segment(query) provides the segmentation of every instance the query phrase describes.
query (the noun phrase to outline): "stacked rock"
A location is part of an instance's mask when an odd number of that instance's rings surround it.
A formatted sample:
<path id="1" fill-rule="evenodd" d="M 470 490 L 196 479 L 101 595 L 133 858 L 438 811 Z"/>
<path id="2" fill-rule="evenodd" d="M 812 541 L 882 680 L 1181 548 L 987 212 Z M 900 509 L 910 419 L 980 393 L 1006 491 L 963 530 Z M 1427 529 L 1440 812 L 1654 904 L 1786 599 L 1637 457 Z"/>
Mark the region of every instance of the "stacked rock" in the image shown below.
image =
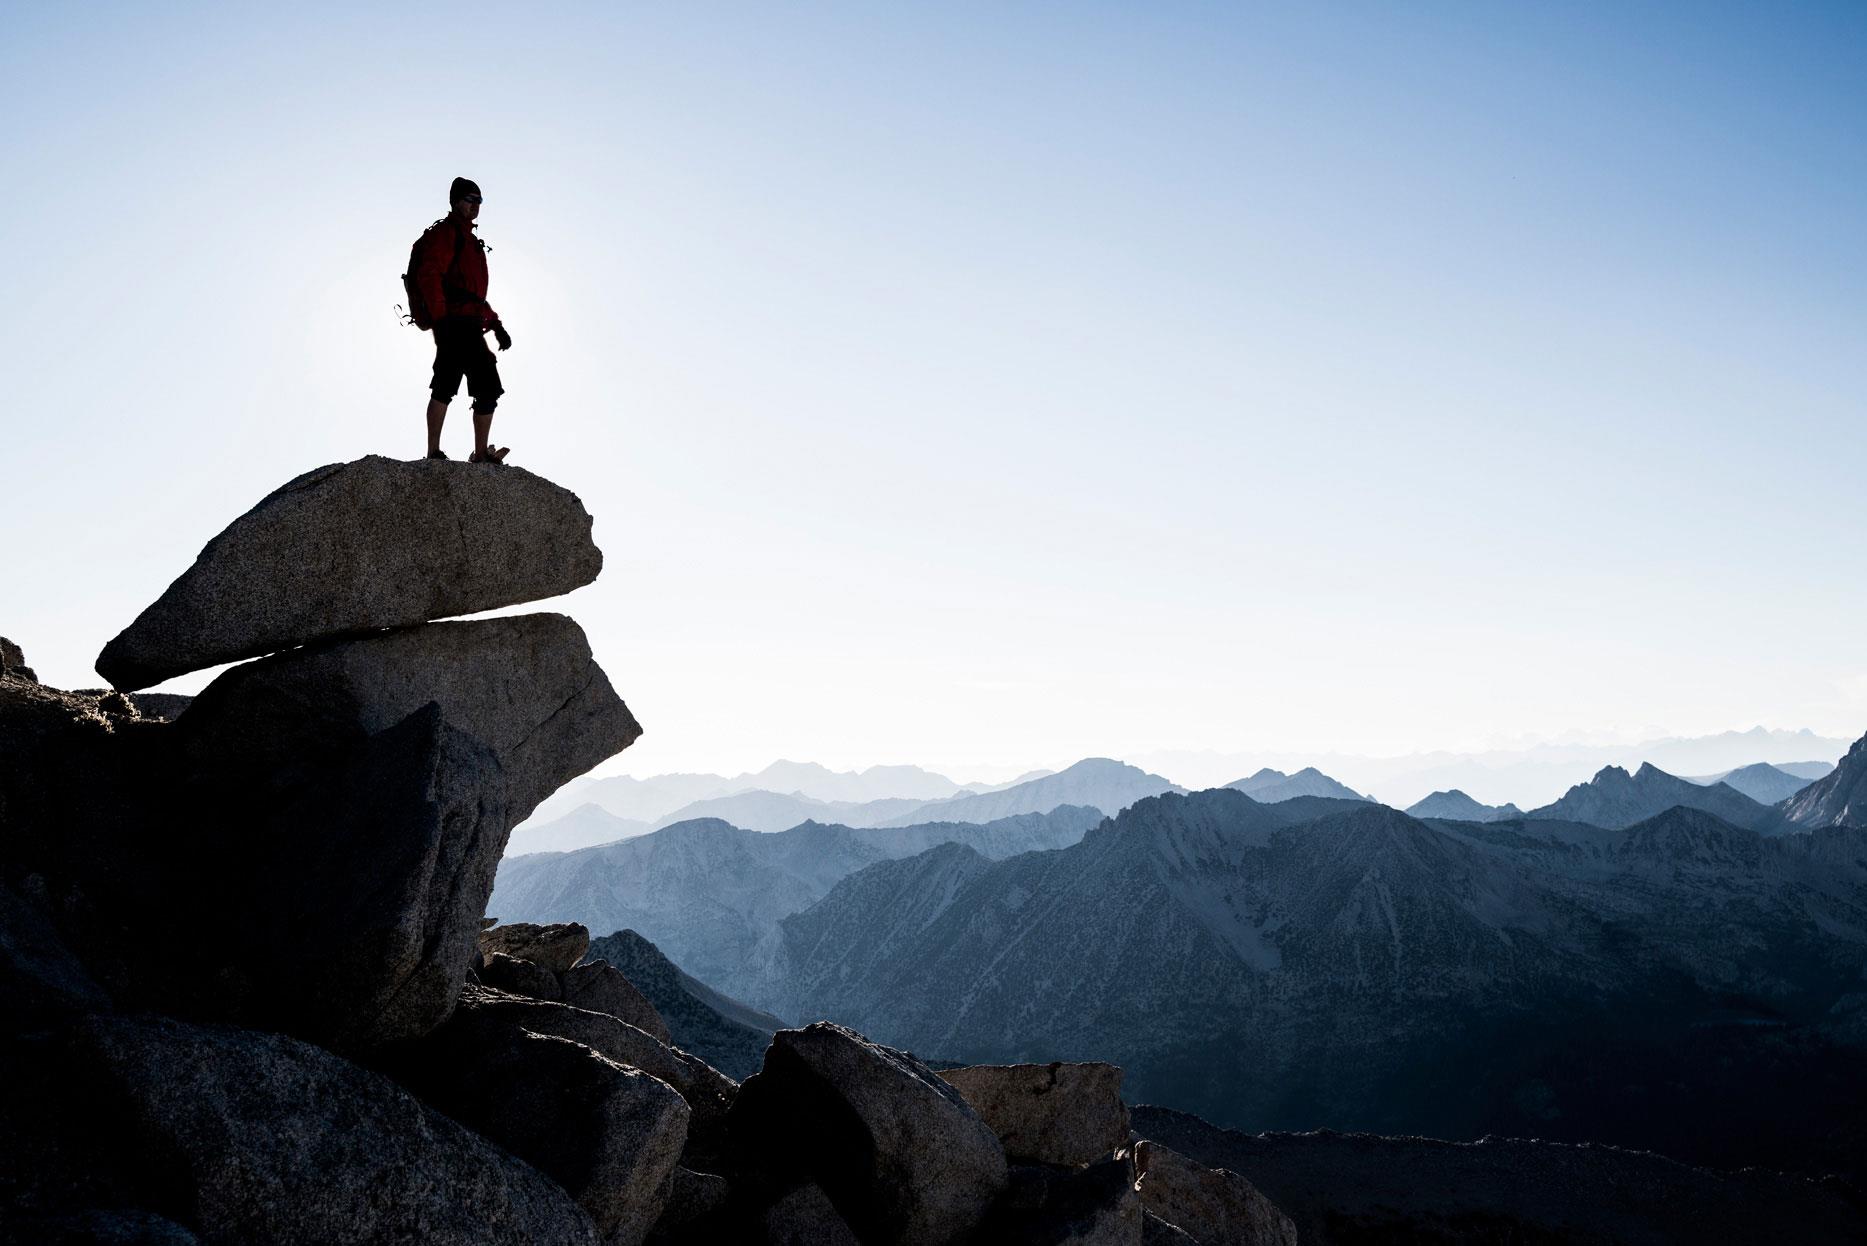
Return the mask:
<path id="1" fill-rule="evenodd" d="M 37 685 L 16 645 L 0 648 L 0 992 L 8 1069 L 0 1184 L 10 1231 L 38 1241 L 128 1225 L 151 1241 L 643 1241 L 672 1191 L 692 1114 L 677 1081 L 718 1121 L 735 1084 L 667 1046 L 665 1028 L 636 1009 L 626 1021 L 591 1009 L 640 1001 L 610 967 L 564 967 L 557 987 L 584 1006 L 526 1001 L 471 985 L 486 901 L 511 827 L 559 785 L 630 744 L 641 732 L 570 619 L 551 613 L 445 623 L 438 620 L 563 594 L 594 579 L 603 563 L 577 496 L 527 472 L 371 458 L 312 471 L 273 492 L 206 545 L 193 565 L 104 650 L 97 667 L 118 691 L 75 695 Z M 142 714 L 128 693 L 175 675 L 237 660 L 171 721 Z"/>

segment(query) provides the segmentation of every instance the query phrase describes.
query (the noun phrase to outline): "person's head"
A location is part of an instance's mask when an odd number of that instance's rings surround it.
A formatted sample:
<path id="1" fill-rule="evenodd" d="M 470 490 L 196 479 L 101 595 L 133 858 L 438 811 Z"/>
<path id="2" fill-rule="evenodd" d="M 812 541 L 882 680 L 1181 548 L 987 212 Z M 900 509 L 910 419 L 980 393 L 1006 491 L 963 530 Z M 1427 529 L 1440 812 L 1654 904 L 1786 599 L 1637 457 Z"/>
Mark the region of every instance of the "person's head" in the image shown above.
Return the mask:
<path id="1" fill-rule="evenodd" d="M 449 199 L 453 212 L 464 220 L 471 221 L 476 220 L 482 200 L 480 189 L 471 179 L 456 177 L 450 186 Z"/>

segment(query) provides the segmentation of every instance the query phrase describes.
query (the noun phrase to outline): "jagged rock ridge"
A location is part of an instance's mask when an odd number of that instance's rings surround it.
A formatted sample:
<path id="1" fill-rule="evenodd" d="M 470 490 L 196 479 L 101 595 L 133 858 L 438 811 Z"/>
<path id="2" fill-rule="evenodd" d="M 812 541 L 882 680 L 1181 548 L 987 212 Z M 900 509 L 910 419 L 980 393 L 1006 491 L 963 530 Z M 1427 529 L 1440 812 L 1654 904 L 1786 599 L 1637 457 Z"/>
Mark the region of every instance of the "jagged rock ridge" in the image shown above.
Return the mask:
<path id="1" fill-rule="evenodd" d="M 1854 1025 L 1867 1001 L 1857 978 L 1867 930 L 1867 831 L 1767 836 L 1679 807 L 1622 831 L 1553 822 L 1427 823 L 1372 805 L 1292 826 L 1235 791 L 1145 800 L 1067 849 L 991 862 L 957 844 L 853 873 L 819 903 L 787 919 L 770 988 L 752 1001 L 788 1017 L 827 1017 L 912 1049 L 978 1062 L 1104 1059 L 1124 1066 L 1135 1094 L 1219 1119 L 1280 1127 L 1332 1127 L 1459 1136 L 1496 1129 L 1627 1141 L 1724 1163 L 1754 1147 L 1807 1165 L 1845 1164 L 1848 1114 L 1867 1105 L 1857 1079 L 1867 1068 Z M 1618 1114 L 1595 1078 L 1620 1076 L 1668 1106 Z M 1720 1070 L 1749 1064 L 1768 1074 L 1729 1086 Z"/>
<path id="2" fill-rule="evenodd" d="M 1067 806 L 1042 814 L 1024 814 L 984 824 L 937 823 L 898 828 L 856 828 L 808 823 L 783 832 L 757 833 L 712 820 L 684 823 L 625 841 L 571 853 L 509 858 L 501 866 L 492 904 L 504 919 L 537 921 L 574 920 L 596 930 L 637 930 L 700 981 L 740 998 L 753 999 L 777 945 L 779 921 L 821 899 L 840 878 L 877 861 L 909 856 L 941 842 L 964 842 L 991 858 L 1068 845 L 1103 819 L 1098 810 Z"/>
<path id="3" fill-rule="evenodd" d="M 1706 811 L 1736 825 L 1762 829 L 1776 821 L 1771 810 L 1723 783 L 1699 785 L 1660 770 L 1649 763 L 1630 774 L 1619 766 L 1604 767 L 1589 783 L 1576 785 L 1555 802 L 1528 812 L 1529 819 L 1578 822 L 1619 830 L 1678 806 Z"/>
<path id="4" fill-rule="evenodd" d="M 1790 824 L 1807 827 L 1867 825 L 1867 735 L 1850 748 L 1833 772 L 1788 798 L 1779 809 L 1783 817 Z"/>

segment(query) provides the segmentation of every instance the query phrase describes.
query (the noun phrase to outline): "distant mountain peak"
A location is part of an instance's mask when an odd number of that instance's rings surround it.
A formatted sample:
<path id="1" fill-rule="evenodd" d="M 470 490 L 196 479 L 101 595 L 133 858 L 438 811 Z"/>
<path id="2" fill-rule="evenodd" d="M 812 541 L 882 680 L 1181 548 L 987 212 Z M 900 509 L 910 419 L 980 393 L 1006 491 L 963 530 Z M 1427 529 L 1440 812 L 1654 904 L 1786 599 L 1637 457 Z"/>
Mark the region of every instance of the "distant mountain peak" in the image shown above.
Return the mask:
<path id="1" fill-rule="evenodd" d="M 1604 766 L 1589 783 L 1574 785 L 1561 799 L 1527 814 L 1530 819 L 1573 821 L 1614 830 L 1629 827 L 1675 806 L 1703 810 L 1735 825 L 1754 829 L 1774 820 L 1769 808 L 1722 783 L 1703 786 L 1666 772 L 1650 763 L 1642 763 L 1633 775 L 1617 765 Z"/>
<path id="2" fill-rule="evenodd" d="M 1818 827 L 1852 825 L 1867 825 L 1867 734 L 1854 743 L 1832 772 L 1787 798 L 1778 809 L 1787 821 L 1799 827 Z"/>

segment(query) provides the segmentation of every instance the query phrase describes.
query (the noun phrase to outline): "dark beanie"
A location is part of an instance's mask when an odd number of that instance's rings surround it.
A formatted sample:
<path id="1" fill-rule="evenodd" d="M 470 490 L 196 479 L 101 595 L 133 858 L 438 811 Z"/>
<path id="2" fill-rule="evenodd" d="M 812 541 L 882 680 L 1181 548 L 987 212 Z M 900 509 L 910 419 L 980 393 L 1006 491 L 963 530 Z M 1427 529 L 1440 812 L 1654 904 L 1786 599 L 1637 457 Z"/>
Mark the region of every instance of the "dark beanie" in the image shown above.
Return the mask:
<path id="1" fill-rule="evenodd" d="M 480 189 L 476 183 L 466 178 L 456 177 L 451 184 L 448 201 L 450 205 L 457 203 L 467 195 L 482 195 Z"/>

